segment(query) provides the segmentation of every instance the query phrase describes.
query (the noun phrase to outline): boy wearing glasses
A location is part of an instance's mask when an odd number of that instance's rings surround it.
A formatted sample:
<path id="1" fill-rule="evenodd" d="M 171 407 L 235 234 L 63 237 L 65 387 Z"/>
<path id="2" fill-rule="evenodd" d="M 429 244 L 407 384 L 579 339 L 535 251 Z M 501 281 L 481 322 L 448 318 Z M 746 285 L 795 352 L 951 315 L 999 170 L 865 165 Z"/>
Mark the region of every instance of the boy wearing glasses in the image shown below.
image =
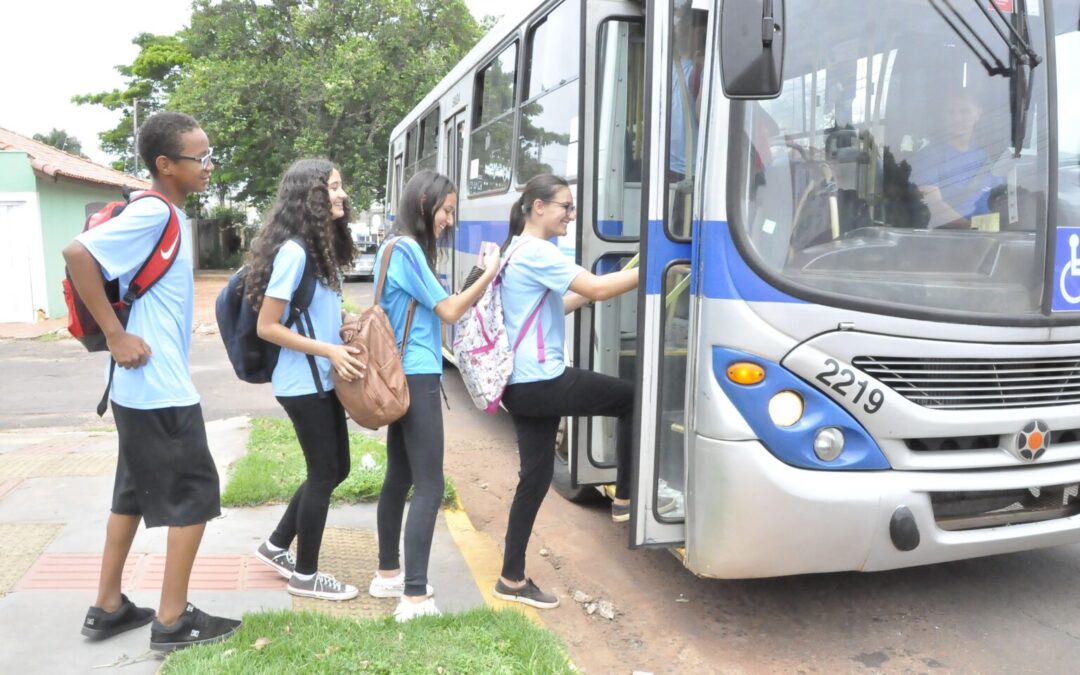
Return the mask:
<path id="1" fill-rule="evenodd" d="M 73 284 L 104 333 L 116 366 L 110 394 L 119 441 L 119 454 L 96 603 L 88 609 L 81 632 L 92 639 L 107 638 L 152 622 L 150 648 L 160 652 L 225 639 L 239 628 L 240 621 L 210 616 L 187 602 L 189 577 L 207 521 L 220 515 L 218 474 L 208 447 L 199 397 L 190 377 L 189 358 L 194 303 L 193 256 L 186 216 L 180 208 L 189 194 L 206 191 L 213 167 L 207 136 L 191 116 L 165 111 L 149 118 L 140 128 L 137 148 L 152 177 L 152 189 L 169 200 L 148 197 L 134 201 L 115 218 L 78 236 L 63 252 Z M 125 560 L 141 520 L 149 527 L 168 526 L 166 563 L 158 611 L 135 606 L 120 590 Z M 121 295 L 150 254 L 176 258 L 161 279 L 131 305 L 126 326 L 118 319 L 105 294 L 103 280 L 120 279 Z M 181 223 L 180 241 L 168 249 L 157 245 L 174 210 Z"/>

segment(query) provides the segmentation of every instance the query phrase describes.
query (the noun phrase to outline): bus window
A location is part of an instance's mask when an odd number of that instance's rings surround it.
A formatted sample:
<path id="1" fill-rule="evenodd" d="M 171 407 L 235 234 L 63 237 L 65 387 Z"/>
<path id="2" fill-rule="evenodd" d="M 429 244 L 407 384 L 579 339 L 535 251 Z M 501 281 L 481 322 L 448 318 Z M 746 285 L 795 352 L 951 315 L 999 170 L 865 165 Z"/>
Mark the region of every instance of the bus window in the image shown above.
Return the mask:
<path id="1" fill-rule="evenodd" d="M 601 26 L 598 53 L 599 87 L 597 91 L 597 119 L 595 213 L 594 224 L 597 234 L 606 239 L 638 239 L 641 228 L 641 178 L 644 147 L 645 40 L 643 23 L 638 20 L 609 20 Z"/>
<path id="2" fill-rule="evenodd" d="M 419 128 L 419 143 L 418 158 L 416 166 L 417 171 L 428 169 L 435 171 L 438 169 L 439 110 L 438 106 L 421 120 Z"/>
<path id="3" fill-rule="evenodd" d="M 665 274 L 662 289 L 664 308 L 661 338 L 663 349 L 659 371 L 660 388 L 658 394 L 660 403 L 657 436 L 657 497 L 674 499 L 674 509 L 655 516 L 662 521 L 676 521 L 684 519 L 685 465 L 686 388 L 690 302 L 689 284 L 691 268 L 689 262 L 677 262 L 669 266 Z M 652 499 L 654 505 L 660 503 L 660 499 Z"/>
<path id="4" fill-rule="evenodd" d="M 549 173 L 567 177 L 576 177 L 579 133 L 579 100 L 578 89 L 579 59 L 580 3 L 573 0 L 566 0 L 530 30 L 526 65 L 528 72 L 521 111 L 517 161 L 517 182 L 522 185 L 535 175 Z"/>
<path id="5" fill-rule="evenodd" d="M 672 41 L 669 55 L 670 71 L 670 95 L 668 99 L 668 156 L 666 182 L 667 192 L 667 231 L 674 240 L 689 241 L 691 234 L 692 202 L 695 178 L 694 174 L 699 125 L 701 83 L 705 64 L 706 31 L 708 11 L 692 9 L 692 0 L 672 0 Z"/>
<path id="6" fill-rule="evenodd" d="M 1020 135 L 1014 131 L 1016 96 L 1010 78 L 989 68 L 957 34 L 957 21 L 950 24 L 916 0 L 874 0 L 856 4 L 829 0 L 812 6 L 789 2 L 787 24 L 800 27 L 786 47 L 783 91 L 775 101 L 733 103 L 731 175 L 738 191 L 730 196 L 732 228 L 752 252 L 751 263 L 788 292 L 827 304 L 887 306 L 892 313 L 903 306 L 910 314 L 978 312 L 1000 316 L 1040 315 L 1042 306 L 1050 151 L 1046 65 L 1022 73 L 1031 93 Z M 1016 3 L 1010 19 L 1038 54 L 1047 54 L 1045 23 L 1037 2 Z M 961 20 L 1008 62 L 1008 50 L 979 6 L 956 3 Z M 881 30 L 866 31 L 869 21 Z"/>
<path id="7" fill-rule="evenodd" d="M 468 182 L 470 194 L 507 190 L 510 184 L 513 149 L 513 135 L 516 69 L 518 43 L 514 42 L 508 46 L 490 63 L 478 73 L 475 83 L 473 118 L 473 131 L 470 138 L 470 161 L 468 167 Z"/>
<path id="8" fill-rule="evenodd" d="M 593 307 L 592 351 L 591 371 L 631 381 L 636 380 L 637 306 L 637 296 L 632 293 L 626 293 L 611 299 L 595 303 Z M 616 467 L 615 439 L 617 418 L 597 417 L 588 419 L 589 429 L 588 453 L 591 464 L 601 467 Z M 598 259 L 594 267 L 595 274 L 603 274 L 621 269 L 631 260 L 631 255 L 607 255 Z"/>
<path id="9" fill-rule="evenodd" d="M 406 181 L 416 172 L 417 146 L 417 129 L 415 126 L 407 132 L 406 139 L 406 148 L 404 164 L 405 164 L 405 171 L 402 178 Z"/>

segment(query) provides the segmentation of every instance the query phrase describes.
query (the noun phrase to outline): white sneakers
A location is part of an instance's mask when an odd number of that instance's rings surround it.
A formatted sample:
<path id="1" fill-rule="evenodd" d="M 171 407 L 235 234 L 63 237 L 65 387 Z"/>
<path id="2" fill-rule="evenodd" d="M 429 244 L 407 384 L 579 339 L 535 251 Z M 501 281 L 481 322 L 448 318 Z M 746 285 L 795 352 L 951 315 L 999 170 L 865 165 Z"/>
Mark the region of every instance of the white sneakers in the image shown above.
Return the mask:
<path id="1" fill-rule="evenodd" d="M 401 597 L 404 593 L 405 582 L 403 571 L 394 577 L 384 577 L 376 573 L 373 578 L 369 586 L 369 594 L 374 597 L 379 598 L 388 598 Z M 431 585 L 427 585 L 426 590 L 429 597 L 434 596 L 434 590 Z"/>
<path id="2" fill-rule="evenodd" d="M 394 612 L 394 617 L 397 622 L 402 623 L 421 616 L 438 616 L 442 614 L 436 606 L 433 599 L 429 596 L 423 601 L 419 603 L 415 603 L 404 599 L 400 600 Z"/>

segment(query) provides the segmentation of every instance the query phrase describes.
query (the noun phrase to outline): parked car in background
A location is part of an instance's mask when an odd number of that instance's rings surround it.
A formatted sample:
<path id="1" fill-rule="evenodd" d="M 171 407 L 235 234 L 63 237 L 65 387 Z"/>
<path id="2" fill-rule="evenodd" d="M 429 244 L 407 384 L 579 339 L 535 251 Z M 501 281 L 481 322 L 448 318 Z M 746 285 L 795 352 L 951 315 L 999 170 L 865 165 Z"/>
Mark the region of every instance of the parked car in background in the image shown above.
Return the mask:
<path id="1" fill-rule="evenodd" d="M 372 279 L 374 272 L 374 265 L 379 242 L 376 235 L 370 232 L 368 226 L 362 223 L 349 224 L 357 247 L 358 253 L 354 260 L 353 267 L 347 274 L 349 279 L 357 278 Z"/>

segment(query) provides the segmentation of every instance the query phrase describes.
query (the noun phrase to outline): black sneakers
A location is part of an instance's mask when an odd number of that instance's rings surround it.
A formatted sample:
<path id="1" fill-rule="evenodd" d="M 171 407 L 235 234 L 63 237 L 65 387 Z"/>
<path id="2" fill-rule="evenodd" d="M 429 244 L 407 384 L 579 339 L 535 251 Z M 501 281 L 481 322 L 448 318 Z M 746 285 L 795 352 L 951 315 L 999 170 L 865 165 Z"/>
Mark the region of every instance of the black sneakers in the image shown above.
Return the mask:
<path id="1" fill-rule="evenodd" d="M 518 602 L 542 609 L 551 609 L 559 606 L 559 599 L 554 595 L 541 591 L 530 578 L 526 578 L 524 586 L 517 588 L 513 588 L 503 583 L 500 577 L 495 585 L 494 592 L 495 597 L 508 601 Z"/>
<path id="2" fill-rule="evenodd" d="M 242 621 L 208 615 L 189 603 L 175 624 L 167 627 L 154 619 L 151 628 L 150 650 L 162 652 L 169 652 L 194 645 L 215 643 L 227 639 L 240 628 Z"/>
<path id="3" fill-rule="evenodd" d="M 81 630 L 81 634 L 93 640 L 102 640 L 126 631 L 143 626 L 152 621 L 156 612 L 151 609 L 138 607 L 122 593 L 121 598 L 121 606 L 114 612 L 107 612 L 96 606 L 89 607 Z"/>

